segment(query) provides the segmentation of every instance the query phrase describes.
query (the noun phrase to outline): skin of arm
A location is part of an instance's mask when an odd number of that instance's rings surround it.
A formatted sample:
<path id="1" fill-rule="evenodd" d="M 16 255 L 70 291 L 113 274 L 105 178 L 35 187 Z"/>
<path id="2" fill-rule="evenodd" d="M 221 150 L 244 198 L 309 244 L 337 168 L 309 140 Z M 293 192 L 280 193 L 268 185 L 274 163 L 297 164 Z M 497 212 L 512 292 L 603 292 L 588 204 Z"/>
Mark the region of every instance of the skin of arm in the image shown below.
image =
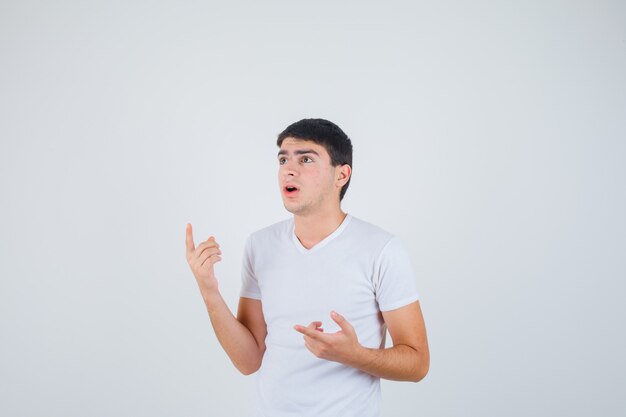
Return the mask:
<path id="1" fill-rule="evenodd" d="M 265 350 L 266 325 L 263 316 L 260 300 L 240 297 L 237 319 L 231 312 L 218 291 L 213 291 L 202 295 L 212 324 L 219 342 L 237 369 L 244 375 L 249 375 L 257 371 L 260 367 Z"/>
<path id="2" fill-rule="evenodd" d="M 249 375 L 259 369 L 265 350 L 266 326 L 261 306 L 261 300 L 240 297 L 237 318 L 233 315 L 223 299 L 218 289 L 219 285 L 214 272 L 214 264 L 221 260 L 221 253 L 220 246 L 213 236 L 202 242 L 196 247 L 194 243 L 192 226 L 189 222 L 186 227 L 186 236 L 185 241 L 187 261 L 199 286 L 204 301 L 213 327 L 219 342 L 237 369 L 245 375 Z"/>
<path id="3" fill-rule="evenodd" d="M 319 328 L 320 322 L 313 322 L 307 327 L 299 325 L 294 326 L 295 330 L 303 334 L 306 347 L 314 354 L 321 358 L 338 362 L 361 370 L 375 376 L 389 380 L 418 382 L 424 378 L 429 371 L 430 359 L 426 331 L 419 300 L 408 305 L 394 310 L 382 312 L 383 317 L 393 341 L 393 347 L 381 349 L 368 348 L 360 345 L 355 331 L 351 324 L 342 316 L 332 311 L 331 318 L 340 326 L 341 331 L 331 334 L 323 333 L 323 329 Z"/>

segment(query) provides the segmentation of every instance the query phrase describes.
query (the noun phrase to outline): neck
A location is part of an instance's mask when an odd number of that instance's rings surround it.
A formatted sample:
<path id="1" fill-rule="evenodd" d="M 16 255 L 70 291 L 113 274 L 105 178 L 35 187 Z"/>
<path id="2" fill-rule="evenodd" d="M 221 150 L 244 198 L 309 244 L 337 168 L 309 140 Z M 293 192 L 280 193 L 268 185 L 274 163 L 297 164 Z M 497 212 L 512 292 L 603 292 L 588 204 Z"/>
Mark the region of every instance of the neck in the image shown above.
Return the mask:
<path id="1" fill-rule="evenodd" d="M 334 232 L 348 215 L 342 211 L 339 206 L 335 209 L 329 210 L 306 215 L 294 215 L 295 233 L 299 240 L 305 247 L 310 248 Z"/>

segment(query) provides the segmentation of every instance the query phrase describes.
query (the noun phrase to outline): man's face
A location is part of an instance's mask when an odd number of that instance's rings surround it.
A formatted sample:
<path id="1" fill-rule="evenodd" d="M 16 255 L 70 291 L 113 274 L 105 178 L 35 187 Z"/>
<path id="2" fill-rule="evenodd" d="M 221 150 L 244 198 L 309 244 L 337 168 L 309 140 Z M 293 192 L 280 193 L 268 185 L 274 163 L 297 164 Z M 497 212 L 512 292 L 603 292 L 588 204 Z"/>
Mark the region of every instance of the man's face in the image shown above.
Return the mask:
<path id="1" fill-rule="evenodd" d="M 283 140 L 278 156 L 279 169 L 278 174 L 278 181 L 285 208 L 291 213 L 299 215 L 305 215 L 316 212 L 330 210 L 339 205 L 339 190 L 343 184 L 338 186 L 337 183 L 340 167 L 333 167 L 328 153 L 324 147 L 311 141 L 288 137 Z M 286 186 L 293 186 L 297 189 L 291 192 Z"/>

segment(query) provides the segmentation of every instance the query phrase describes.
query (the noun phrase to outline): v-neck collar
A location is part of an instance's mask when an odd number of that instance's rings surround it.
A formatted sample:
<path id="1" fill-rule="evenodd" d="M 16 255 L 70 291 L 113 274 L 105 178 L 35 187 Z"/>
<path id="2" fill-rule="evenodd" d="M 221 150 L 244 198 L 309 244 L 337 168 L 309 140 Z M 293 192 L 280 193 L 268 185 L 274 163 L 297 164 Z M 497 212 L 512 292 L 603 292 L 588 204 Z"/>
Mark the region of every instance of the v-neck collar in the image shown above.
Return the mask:
<path id="1" fill-rule="evenodd" d="M 295 233 L 295 221 L 292 217 L 290 230 L 291 236 L 294 243 L 299 252 L 305 254 L 312 253 L 318 251 L 339 235 L 346 227 L 350 221 L 352 217 L 348 212 L 340 225 L 329 235 L 309 249 L 305 248 L 302 244 L 298 238 Z"/>

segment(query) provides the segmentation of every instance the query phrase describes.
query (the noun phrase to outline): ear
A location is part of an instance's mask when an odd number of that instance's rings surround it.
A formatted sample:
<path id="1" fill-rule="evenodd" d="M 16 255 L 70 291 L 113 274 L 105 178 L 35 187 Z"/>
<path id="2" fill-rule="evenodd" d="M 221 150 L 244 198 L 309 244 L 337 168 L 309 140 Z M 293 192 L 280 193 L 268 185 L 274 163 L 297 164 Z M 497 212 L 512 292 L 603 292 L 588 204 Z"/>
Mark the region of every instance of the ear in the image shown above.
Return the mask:
<path id="1" fill-rule="evenodd" d="M 339 168 L 337 173 L 337 177 L 338 185 L 341 187 L 347 183 L 351 176 L 351 169 L 350 165 L 346 164 L 344 164 L 336 168 Z"/>

